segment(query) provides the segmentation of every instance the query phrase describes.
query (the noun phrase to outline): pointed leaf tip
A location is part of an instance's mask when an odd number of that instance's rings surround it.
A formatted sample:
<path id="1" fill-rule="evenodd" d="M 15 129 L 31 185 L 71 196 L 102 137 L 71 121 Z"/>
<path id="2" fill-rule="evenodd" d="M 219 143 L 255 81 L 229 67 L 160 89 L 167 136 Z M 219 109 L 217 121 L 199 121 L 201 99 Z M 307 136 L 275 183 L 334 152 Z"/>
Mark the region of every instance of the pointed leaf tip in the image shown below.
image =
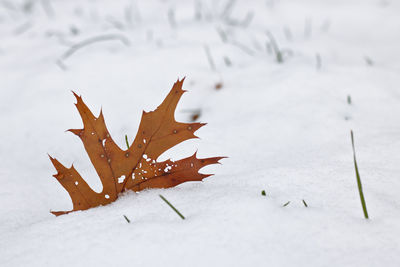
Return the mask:
<path id="1" fill-rule="evenodd" d="M 187 77 L 185 76 L 181 79 L 180 80 L 178 76 L 176 83 L 184 84 L 183 83 L 185 79 Z"/>
<path id="2" fill-rule="evenodd" d="M 84 129 L 68 129 L 67 131 L 72 133 L 78 136 L 81 136 L 81 134 L 83 130 Z"/>
<path id="3" fill-rule="evenodd" d="M 51 213 L 57 217 L 61 215 L 67 214 L 71 212 L 72 211 L 50 211 Z"/>
<path id="4" fill-rule="evenodd" d="M 73 94 L 76 99 L 77 103 L 74 104 L 77 106 L 78 106 L 78 104 L 82 102 L 83 104 L 83 101 L 82 96 L 77 94 L 73 91 L 72 92 Z"/>
<path id="5" fill-rule="evenodd" d="M 55 168 L 56 166 L 54 165 L 58 163 L 58 160 L 53 157 L 49 155 L 48 154 L 49 158 L 54 166 Z"/>
<path id="6" fill-rule="evenodd" d="M 76 99 L 80 98 L 81 97 L 72 90 L 71 91 Z"/>
<path id="7" fill-rule="evenodd" d="M 216 174 L 201 174 L 202 176 L 202 180 L 211 176 L 214 176 Z"/>

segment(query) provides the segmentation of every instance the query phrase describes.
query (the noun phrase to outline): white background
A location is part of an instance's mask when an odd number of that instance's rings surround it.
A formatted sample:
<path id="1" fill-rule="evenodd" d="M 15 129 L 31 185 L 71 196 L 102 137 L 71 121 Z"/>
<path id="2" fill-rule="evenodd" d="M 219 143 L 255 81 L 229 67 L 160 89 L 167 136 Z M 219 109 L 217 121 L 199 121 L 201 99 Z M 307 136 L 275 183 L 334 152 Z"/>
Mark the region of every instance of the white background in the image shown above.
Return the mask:
<path id="1" fill-rule="evenodd" d="M 96 0 L 54 1 L 3 1 L 0 6 L 0 266 L 377 266 L 400 266 L 400 1 L 367 0 L 237 1 L 229 8 L 226 1 L 116 1 Z M 159 105 L 177 78 L 185 77 L 185 93 L 176 112 L 177 121 L 190 121 L 192 110 L 201 110 L 200 121 L 209 123 L 196 133 L 202 139 L 188 141 L 166 152 L 161 158 L 179 159 L 190 155 L 197 149 L 200 157 L 229 156 L 221 164 L 203 168 L 202 173 L 216 173 L 202 183 L 187 183 L 172 189 L 125 193 L 113 204 L 55 218 L 49 211 L 72 209 L 72 203 L 67 193 L 52 176 L 56 172 L 48 159 L 47 152 L 69 167 L 72 163 L 95 191 L 101 191 L 101 184 L 79 139 L 64 130 L 82 127 L 71 90 L 80 94 L 96 115 L 102 107 L 111 136 L 123 148 L 125 133 L 132 141 L 136 133 L 142 110 L 153 110 Z M 357 189 L 350 139 L 350 129 L 354 130 L 357 156 L 370 219 L 364 220 Z M 61 57 L 71 46 L 92 38 L 111 34 L 119 38 L 85 46 L 66 59 Z M 271 33 L 284 54 L 281 64 L 268 49 L 270 42 L 267 32 Z M 188 218 L 182 221 L 157 195 L 162 194 Z M 205 47 L 209 48 L 215 69 L 209 63 Z M 223 83 L 221 90 L 215 90 L 215 83 Z M 224 56 L 231 61 L 230 67 L 224 61 Z M 129 225 L 123 215 L 132 220 Z M 346 100 L 351 95 L 351 106 Z"/>

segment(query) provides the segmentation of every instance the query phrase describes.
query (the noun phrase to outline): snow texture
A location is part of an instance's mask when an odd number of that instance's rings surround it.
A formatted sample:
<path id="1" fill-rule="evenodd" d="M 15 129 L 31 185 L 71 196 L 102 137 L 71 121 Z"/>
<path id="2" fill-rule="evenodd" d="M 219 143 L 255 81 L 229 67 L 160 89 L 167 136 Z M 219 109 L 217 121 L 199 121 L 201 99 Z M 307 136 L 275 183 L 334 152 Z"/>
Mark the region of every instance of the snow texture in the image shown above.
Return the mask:
<path id="1" fill-rule="evenodd" d="M 400 267 L 400 0 L 323 0 L 183 1 L 77 0 L 3 1 L 0 6 L 0 148 L 0 266 L 360 266 Z M 221 164 L 203 168 L 202 173 L 216 173 L 202 183 L 187 183 L 171 189 L 126 193 L 110 205 L 57 217 L 48 211 L 69 209 L 73 206 L 67 193 L 52 176 L 55 172 L 48 158 L 47 152 L 68 166 L 72 163 L 94 190 L 101 191 L 101 184 L 79 139 L 63 130 L 82 127 L 71 90 L 81 94 L 88 105 L 97 115 L 102 107 L 110 134 L 121 147 L 125 147 L 125 134 L 133 141 L 143 110 L 153 110 L 160 104 L 177 78 L 185 77 L 186 92 L 177 108 L 176 119 L 189 122 L 194 113 L 200 112 L 199 120 L 209 124 L 197 132 L 201 139 L 188 141 L 170 150 L 159 159 L 179 159 L 192 154 L 198 148 L 198 157 L 229 156 Z M 357 157 L 370 219 L 364 220 L 358 193 L 351 149 L 350 129 L 354 129 Z M 158 197 L 164 195 L 187 218 L 183 221 Z M 214 89 L 219 82 L 223 88 Z"/>

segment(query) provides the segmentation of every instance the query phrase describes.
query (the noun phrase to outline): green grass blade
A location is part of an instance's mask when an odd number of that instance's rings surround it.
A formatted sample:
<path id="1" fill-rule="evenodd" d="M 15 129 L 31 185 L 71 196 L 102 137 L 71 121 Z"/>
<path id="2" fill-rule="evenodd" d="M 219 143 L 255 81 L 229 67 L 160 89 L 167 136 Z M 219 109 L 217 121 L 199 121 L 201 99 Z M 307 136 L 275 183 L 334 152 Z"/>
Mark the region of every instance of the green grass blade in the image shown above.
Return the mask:
<path id="1" fill-rule="evenodd" d="M 350 106 L 352 103 L 352 99 L 350 95 L 348 95 L 347 98 L 347 102 Z"/>
<path id="2" fill-rule="evenodd" d="M 132 222 L 126 217 L 128 216 L 124 215 L 123 216 L 128 223 Z"/>
<path id="3" fill-rule="evenodd" d="M 362 185 L 360 176 L 356 159 L 355 148 L 354 141 L 354 137 L 352 129 L 351 131 L 351 139 L 352 143 L 353 155 L 355 170 L 357 181 L 358 188 L 361 202 L 363 211 L 365 219 L 367 219 L 369 218 L 368 214 L 365 200 L 362 188 Z"/>
<path id="4" fill-rule="evenodd" d="M 180 216 L 183 221 L 185 218 L 170 202 L 164 197 L 160 194 L 159 197 L 166 203 Z"/>
<path id="5" fill-rule="evenodd" d="M 128 138 L 126 134 L 125 136 L 125 140 L 128 150 L 130 146 L 129 145 Z"/>

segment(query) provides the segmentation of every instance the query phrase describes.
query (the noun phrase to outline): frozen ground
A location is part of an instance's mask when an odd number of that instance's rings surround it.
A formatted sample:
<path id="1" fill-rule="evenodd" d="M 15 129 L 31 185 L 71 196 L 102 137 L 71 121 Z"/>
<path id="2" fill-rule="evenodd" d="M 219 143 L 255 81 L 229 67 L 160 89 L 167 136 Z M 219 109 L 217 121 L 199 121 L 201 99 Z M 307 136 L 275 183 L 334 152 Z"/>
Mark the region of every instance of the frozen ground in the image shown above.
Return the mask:
<path id="1" fill-rule="evenodd" d="M 0 266 L 387 266 L 400 266 L 400 3 L 394 0 L 367 0 L 237 1 L 229 8 L 226 1 L 81 1 L 2 1 L 0 5 L 0 210 Z M 201 110 L 200 121 L 209 123 L 197 133 L 203 139 L 185 142 L 162 156 L 176 159 L 192 154 L 198 147 L 200 156 L 230 156 L 220 165 L 208 167 L 202 171 L 217 174 L 201 183 L 190 183 L 171 189 L 126 194 L 113 204 L 56 218 L 48 211 L 68 209 L 72 206 L 68 195 L 52 176 L 55 172 L 48 158 L 47 152 L 68 166 L 72 163 L 95 190 L 101 191 L 100 183 L 79 139 L 63 130 L 82 126 L 73 104 L 72 89 L 81 95 L 96 114 L 102 106 L 109 130 L 120 146 L 124 146 L 124 134 L 134 139 L 142 110 L 152 110 L 161 102 L 176 79 L 187 76 L 184 86 L 189 92 L 182 98 L 176 114 L 178 120 L 189 121 L 193 110 Z M 350 129 L 354 129 L 357 154 L 370 220 L 363 219 L 352 159 Z M 105 36 L 117 39 L 91 44 L 64 59 L 63 54 L 73 45 L 97 36 Z M 283 53 L 283 63 L 278 63 L 273 53 L 267 31 L 271 33 Z M 183 221 L 157 196 L 162 192 L 188 219 Z M 205 46 L 209 49 L 215 68 L 209 63 Z M 214 90 L 215 83 L 223 83 L 222 89 Z M 349 94 L 352 101 L 351 106 L 346 102 Z M 302 203 L 303 198 L 309 204 L 307 209 Z M 267 197 L 261 196 L 261 190 L 266 190 Z M 132 219 L 129 225 L 122 216 Z"/>

